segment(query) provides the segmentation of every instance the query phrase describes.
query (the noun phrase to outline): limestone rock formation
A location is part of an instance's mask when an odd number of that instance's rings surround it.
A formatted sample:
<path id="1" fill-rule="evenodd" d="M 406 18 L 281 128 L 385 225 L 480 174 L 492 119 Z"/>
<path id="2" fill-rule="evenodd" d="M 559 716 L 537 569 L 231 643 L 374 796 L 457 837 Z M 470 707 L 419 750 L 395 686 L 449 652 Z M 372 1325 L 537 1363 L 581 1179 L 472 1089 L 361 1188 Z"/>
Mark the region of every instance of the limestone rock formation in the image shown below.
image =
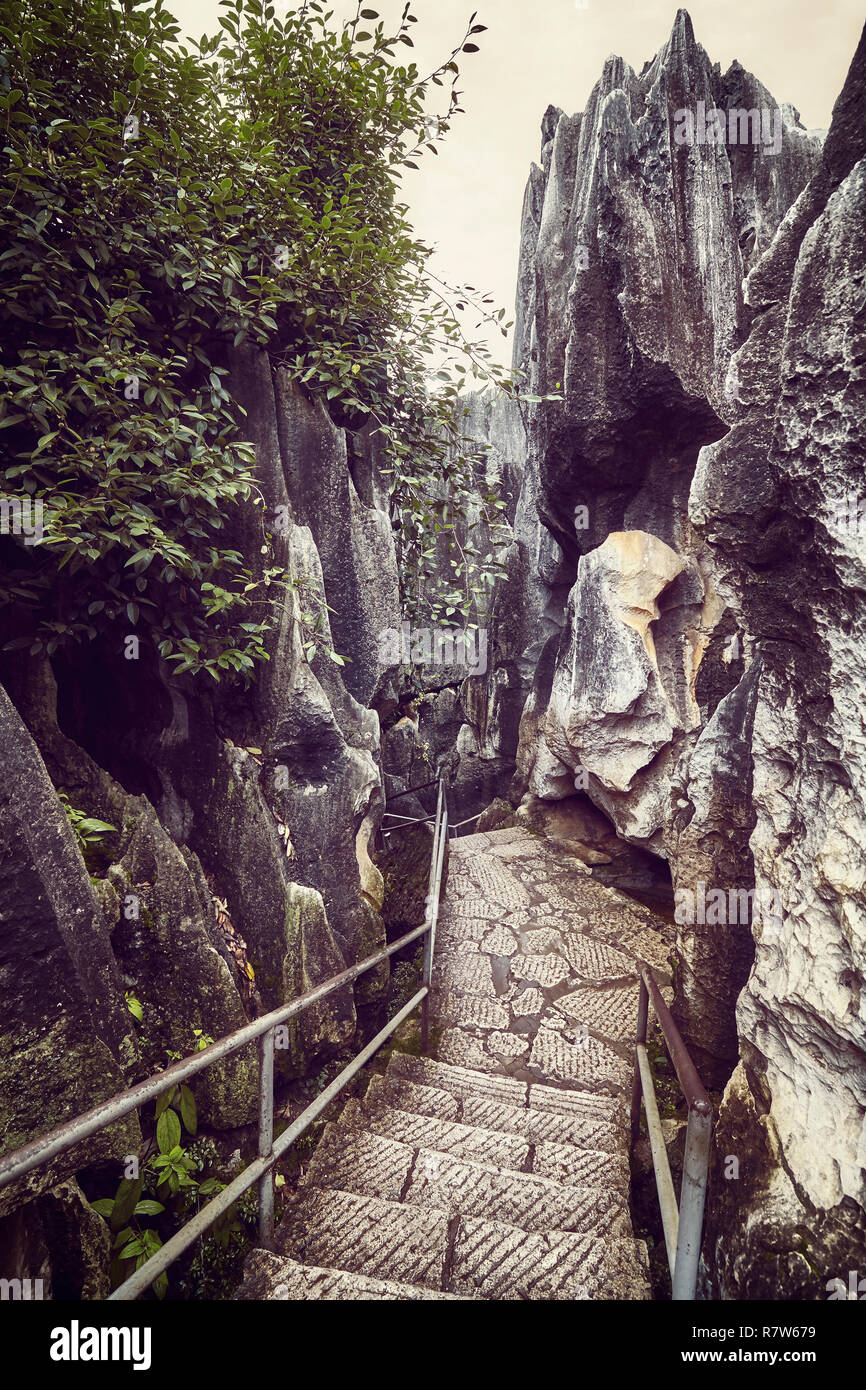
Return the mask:
<path id="1" fill-rule="evenodd" d="M 73 833 L 35 746 L 6 693 L 0 689 L 0 750 L 3 762 L 0 827 L 0 921 L 2 925 L 0 1051 L 2 1131 L 6 1148 L 17 1148 L 54 1124 L 59 1124 L 123 1088 L 123 1078 L 134 1057 L 131 1021 L 124 1005 L 121 975 L 112 953 L 103 909 L 76 847 Z M 65 1156 L 0 1191 L 0 1212 L 8 1212 L 27 1194 L 43 1191 L 69 1170 Z M 98 1157 L 122 1155 L 137 1147 L 138 1125 L 133 1119 L 101 1132 L 91 1152 Z"/>
<path id="2" fill-rule="evenodd" d="M 680 918 L 675 1013 L 708 1086 L 724 1087 L 707 1240 L 707 1289 L 719 1297 L 823 1298 L 827 1281 L 862 1258 L 864 1189 L 863 838 L 866 768 L 863 764 L 863 494 L 864 55 L 861 43 L 827 135 L 810 131 L 737 62 L 723 74 L 696 41 L 689 16 L 680 10 L 668 41 L 640 74 L 611 57 L 581 116 L 548 109 L 523 208 L 514 362 L 529 372 L 533 393 L 565 398 L 528 406 L 526 459 L 515 517 L 509 596 L 519 612 L 513 703 L 523 702 L 518 739 L 505 732 L 495 751 L 514 762 L 511 802 L 533 808 L 586 792 L 624 838 L 666 859 L 680 899 L 714 888 L 749 901 L 747 916 Z M 696 120 L 712 109 L 723 114 L 721 138 L 678 140 L 684 111 Z M 723 1178 L 725 1155 L 739 1158 L 740 1182 Z M 495 662 L 485 681 L 488 699 L 499 678 Z M 748 127 L 750 109 L 767 122 Z"/>
<path id="3" fill-rule="evenodd" d="M 396 559 L 375 451 L 365 435 L 352 439 L 269 367 L 264 357 L 239 354 L 230 377 L 248 437 L 255 441 L 266 525 L 290 582 L 271 588 L 271 658 L 249 692 L 175 678 L 145 643 L 136 662 L 102 640 L 49 661 L 15 651 L 0 656 L 0 731 L 7 777 L 3 787 L 2 968 L 4 979 L 0 1050 L 4 1153 L 165 1064 L 169 1053 L 188 1054 L 197 1036 L 219 1038 L 370 954 L 385 943 L 381 876 L 370 856 L 383 804 L 378 717 L 370 705 L 391 677 L 378 661 L 378 632 L 399 617 Z M 298 1076 L 355 1036 L 357 1004 L 379 999 L 388 981 L 387 964 L 309 1010 L 291 1026 L 285 1068 Z M 252 1122 L 257 1110 L 257 1062 L 254 1047 L 203 1072 L 193 1085 L 203 1123 L 222 1130 Z M 3 1189 L 4 1210 L 81 1169 L 82 1154 L 73 1150 L 23 1183 Z M 249 503 L 232 523 L 234 540 L 257 573 L 263 572 L 261 509 Z M 86 1149 L 89 1164 L 139 1151 L 140 1137 L 132 1119 L 103 1133 Z M 61 788 L 74 808 L 109 825 L 85 863 L 57 794 Z M 141 1002 L 142 1022 L 133 1021 L 124 994 Z M 350 659 L 341 669 L 328 656 L 331 649 Z"/>
<path id="4" fill-rule="evenodd" d="M 837 105 L 820 166 L 746 282 L 747 301 L 756 313 L 755 328 L 736 355 L 741 379 L 755 382 L 728 435 L 701 455 L 692 488 L 690 514 L 704 528 L 733 611 L 761 660 L 752 737 L 754 830 L 750 839 L 756 886 L 780 897 L 784 918 L 778 930 L 756 932 L 754 965 L 736 1008 L 741 1062 L 724 1096 L 716 1152 L 742 1152 L 744 1181 L 736 1195 L 719 1181 L 709 1237 L 719 1243 L 719 1261 L 708 1278 L 720 1296 L 826 1298 L 826 1283 L 856 1267 L 864 1249 L 866 1069 L 863 963 L 866 952 L 866 881 L 862 851 L 866 813 L 866 746 L 863 735 L 866 561 L 863 536 L 864 263 L 866 259 L 866 39 L 862 40 Z M 741 479 L 747 471 L 765 495 L 764 505 L 744 513 Z M 827 1276 L 816 1290 L 816 1270 Z"/>

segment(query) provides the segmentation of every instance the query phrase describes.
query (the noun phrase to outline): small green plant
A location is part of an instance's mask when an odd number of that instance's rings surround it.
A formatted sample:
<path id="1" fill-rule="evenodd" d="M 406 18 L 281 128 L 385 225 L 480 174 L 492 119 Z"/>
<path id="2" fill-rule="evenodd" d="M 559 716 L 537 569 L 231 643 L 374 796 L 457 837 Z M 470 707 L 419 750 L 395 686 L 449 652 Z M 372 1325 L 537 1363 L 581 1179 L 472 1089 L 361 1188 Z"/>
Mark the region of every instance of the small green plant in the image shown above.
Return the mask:
<path id="1" fill-rule="evenodd" d="M 304 577 L 292 580 L 289 585 L 296 590 L 300 600 L 305 600 L 308 605 L 311 598 L 315 607 L 315 612 L 299 611 L 298 615 L 301 631 L 303 650 L 308 663 L 312 662 L 316 655 L 321 652 L 339 666 L 345 666 L 352 659 L 338 654 L 332 647 L 328 620 L 325 613 L 336 612 L 325 600 L 320 584 L 316 580 Z"/>
<path id="2" fill-rule="evenodd" d="M 206 1166 L 204 1154 L 205 1140 L 188 1150 L 181 1142 L 184 1128 L 194 1138 L 198 1130 L 198 1117 L 195 1099 L 189 1086 L 174 1084 L 157 1097 L 155 1110 L 156 1150 L 144 1165 L 140 1176 L 122 1179 L 114 1196 L 97 1199 L 91 1205 L 108 1223 L 112 1232 L 111 1284 L 114 1289 L 128 1277 L 127 1262 L 135 1260 L 135 1269 L 140 1268 L 164 1244 L 160 1231 L 142 1224 L 139 1218 L 172 1216 L 182 1223 L 192 1200 L 212 1196 L 226 1185 L 213 1176 L 200 1179 L 194 1176 Z M 202 1030 L 193 1028 L 193 1051 L 201 1051 L 214 1040 Z M 163 1299 L 168 1288 L 167 1274 L 161 1273 L 151 1285 L 157 1298 Z M 125 1003 L 135 1018 L 142 1019 L 142 1005 L 128 990 Z M 233 1228 L 234 1214 L 231 1209 L 216 1227 L 216 1238 Z M 181 1054 L 168 1051 L 168 1060 L 177 1060 Z"/>
<path id="3" fill-rule="evenodd" d="M 141 1022 L 143 1018 L 143 1007 L 140 1001 L 134 996 L 130 990 L 126 990 L 125 995 L 126 1006 L 129 1012 L 137 1021 Z"/>
<path id="4" fill-rule="evenodd" d="M 68 796 L 62 789 L 58 789 L 58 797 L 69 820 L 78 843 L 82 852 L 101 843 L 103 836 L 109 833 L 116 832 L 117 827 L 96 818 L 88 817 L 86 813 L 72 806 Z"/>
<path id="5" fill-rule="evenodd" d="M 202 1241 L 186 1275 L 181 1277 L 178 1287 L 180 1296 L 194 1300 L 230 1298 L 242 1275 L 243 1261 L 254 1243 L 257 1214 L 257 1194 L 253 1191 L 244 1194 L 212 1229 L 212 1234 Z M 280 1187 L 279 1176 L 274 1181 Z"/>
<path id="6" fill-rule="evenodd" d="M 193 1041 L 191 1053 L 202 1051 L 214 1042 L 213 1037 L 206 1033 L 202 1029 L 192 1028 Z M 179 1051 L 167 1049 L 166 1053 L 167 1059 L 172 1062 L 178 1061 L 182 1060 L 184 1054 Z M 189 1088 L 183 1087 L 183 1091 Z"/>
<path id="7" fill-rule="evenodd" d="M 165 1209 L 162 1203 L 154 1199 L 142 1197 L 145 1184 L 144 1176 L 122 1179 L 114 1196 L 98 1199 L 91 1203 L 92 1208 L 107 1221 L 112 1233 L 111 1286 L 115 1288 L 126 1279 L 128 1272 L 123 1266 L 130 1260 L 135 1259 L 135 1269 L 140 1268 L 162 1245 L 162 1239 L 156 1230 L 141 1226 L 136 1217 L 161 1215 Z M 158 1299 L 162 1299 L 168 1287 L 167 1275 L 163 1271 L 151 1285 Z"/>

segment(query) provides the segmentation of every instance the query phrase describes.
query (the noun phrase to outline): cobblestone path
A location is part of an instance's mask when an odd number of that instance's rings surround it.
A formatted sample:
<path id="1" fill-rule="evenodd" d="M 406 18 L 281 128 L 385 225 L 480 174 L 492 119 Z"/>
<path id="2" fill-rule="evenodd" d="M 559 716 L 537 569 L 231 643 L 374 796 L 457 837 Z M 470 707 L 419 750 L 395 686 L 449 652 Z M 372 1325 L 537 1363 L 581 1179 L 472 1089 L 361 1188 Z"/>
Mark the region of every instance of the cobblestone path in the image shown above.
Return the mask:
<path id="1" fill-rule="evenodd" d="M 239 1297 L 265 1299 L 642 1299 L 650 1297 L 645 1243 L 635 1240 L 629 1215 L 628 1111 L 638 991 L 635 960 L 645 961 L 667 976 L 670 928 L 647 909 L 595 881 L 583 865 L 532 831 L 517 828 L 463 837 L 450 843 L 450 865 L 434 956 L 433 1011 L 438 1037 L 436 1061 L 395 1053 L 384 1076 L 373 1077 L 362 1100 L 348 1100 L 338 1122 L 328 1125 L 278 1239 L 279 1253 L 253 1251 Z"/>

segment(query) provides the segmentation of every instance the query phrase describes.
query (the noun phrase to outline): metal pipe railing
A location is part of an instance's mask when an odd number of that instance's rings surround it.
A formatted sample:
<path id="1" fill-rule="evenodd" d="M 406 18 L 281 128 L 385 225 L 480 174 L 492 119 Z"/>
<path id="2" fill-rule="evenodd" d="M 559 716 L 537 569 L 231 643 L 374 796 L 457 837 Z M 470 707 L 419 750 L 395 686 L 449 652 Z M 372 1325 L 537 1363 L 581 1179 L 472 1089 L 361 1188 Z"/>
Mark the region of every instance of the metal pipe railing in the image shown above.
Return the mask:
<path id="1" fill-rule="evenodd" d="M 90 1109 L 0 1159 L 0 1188 L 38 1167 L 176 1085 L 253 1042 L 259 1042 L 259 1112 L 257 1157 L 109 1297 L 123 1301 L 138 1297 L 248 1189 L 257 1183 L 259 1203 L 258 1236 L 263 1248 L 274 1248 L 274 1198 L 273 1167 L 279 1158 L 348 1083 L 419 1004 L 423 1004 L 422 1034 L 425 1048 L 428 1029 L 427 1008 L 432 967 L 432 945 L 438 913 L 445 842 L 447 838 L 447 806 L 443 784 L 440 780 L 425 922 L 386 947 L 270 1013 Z M 422 936 L 426 937 L 423 986 L 343 1070 L 333 1082 L 274 1141 L 274 1057 L 277 1027 L 362 975 Z"/>
<path id="2" fill-rule="evenodd" d="M 635 1065 L 631 1109 L 632 1135 L 636 1137 L 640 1115 L 640 1102 L 643 1097 L 672 1285 L 672 1301 L 691 1301 L 695 1299 L 706 1193 L 713 1107 L 649 966 L 639 966 L 640 987 L 635 1045 Z M 647 1051 L 647 1041 L 650 1001 L 659 1021 L 680 1085 L 689 1108 L 680 1198 L 678 1207 L 659 1118 L 654 1086 Z"/>
<path id="3" fill-rule="evenodd" d="M 130 1301 L 136 1298 L 213 1224 L 247 1190 L 256 1183 L 267 1182 L 271 1191 L 270 1202 L 271 1223 L 273 1215 L 273 1166 L 286 1150 L 309 1126 L 422 1000 L 426 991 L 420 990 L 338 1076 L 324 1092 L 303 1111 L 273 1145 L 269 1154 L 260 1156 L 177 1233 L 154 1255 L 109 1296 L 110 1301 Z M 266 1234 L 264 1248 L 273 1249 L 273 1224 Z"/>
<path id="4" fill-rule="evenodd" d="M 432 986 L 432 968 L 435 943 L 435 932 L 438 919 L 439 897 L 448 831 L 448 814 L 443 782 L 440 782 L 437 804 L 434 846 L 428 883 L 428 909 L 430 920 L 430 929 L 425 942 L 422 982 L 427 992 L 422 1008 L 421 1029 L 421 1050 L 426 1052 L 429 1045 L 429 992 Z"/>
<path id="5" fill-rule="evenodd" d="M 440 783 L 441 779 L 434 778 L 425 783 L 387 796 L 385 802 L 386 807 L 393 801 L 401 798 L 429 788 Z"/>
<path id="6" fill-rule="evenodd" d="M 200 1071 L 254 1041 L 375 966 L 427 932 L 429 926 L 426 922 L 379 952 L 259 1019 L 109 1099 L 0 1159 L 0 1187 L 42 1165 L 63 1151 L 143 1105 L 174 1085 L 187 1080 Z"/>
<path id="7" fill-rule="evenodd" d="M 679 1217 L 679 1211 L 659 1114 L 646 1047 L 638 1043 L 636 1051 L 637 1066 L 645 1100 L 647 1125 L 670 1273 L 673 1280 L 675 1270 Z"/>

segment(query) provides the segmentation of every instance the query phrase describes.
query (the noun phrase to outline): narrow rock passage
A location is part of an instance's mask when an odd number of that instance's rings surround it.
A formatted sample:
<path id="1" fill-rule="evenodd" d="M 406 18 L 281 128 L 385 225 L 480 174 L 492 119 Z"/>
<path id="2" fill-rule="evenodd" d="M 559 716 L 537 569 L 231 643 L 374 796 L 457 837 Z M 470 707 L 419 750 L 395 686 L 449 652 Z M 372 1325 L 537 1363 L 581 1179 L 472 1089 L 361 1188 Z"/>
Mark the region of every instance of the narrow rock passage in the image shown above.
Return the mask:
<path id="1" fill-rule="evenodd" d="M 363 1099 L 347 1101 L 339 1121 L 328 1126 L 277 1239 L 278 1253 L 253 1251 L 238 1298 L 253 1299 L 644 1299 L 650 1296 L 646 1246 L 633 1235 L 629 1210 L 628 1113 L 638 992 L 635 960 L 651 963 L 663 981 L 667 974 L 669 926 L 644 908 L 594 880 L 586 867 L 534 832 L 517 827 L 453 840 L 434 956 L 433 1014 L 438 1030 L 437 1061 L 393 1054 L 385 1075 L 372 1078 Z"/>

